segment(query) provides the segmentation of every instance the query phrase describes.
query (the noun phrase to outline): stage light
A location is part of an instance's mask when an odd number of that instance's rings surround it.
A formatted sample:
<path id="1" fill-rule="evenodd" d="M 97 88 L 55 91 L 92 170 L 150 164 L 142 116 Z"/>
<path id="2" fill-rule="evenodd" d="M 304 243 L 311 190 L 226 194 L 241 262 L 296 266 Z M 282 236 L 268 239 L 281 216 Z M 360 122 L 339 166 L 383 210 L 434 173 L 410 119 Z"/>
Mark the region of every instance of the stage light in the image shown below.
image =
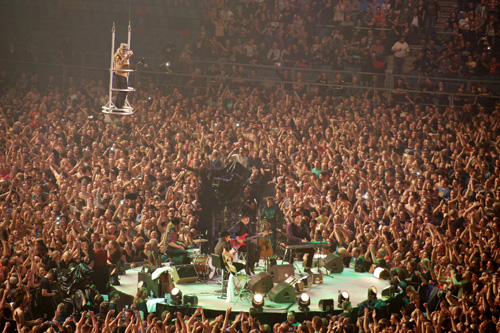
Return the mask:
<path id="1" fill-rule="evenodd" d="M 259 293 L 255 293 L 252 299 L 252 305 L 255 309 L 260 310 L 262 309 L 265 303 L 263 295 Z"/>
<path id="2" fill-rule="evenodd" d="M 343 290 L 343 291 L 339 293 L 338 298 L 338 307 L 342 307 L 341 306 L 344 301 L 348 301 L 350 300 L 350 296 L 348 292 L 345 290 Z"/>
<path id="3" fill-rule="evenodd" d="M 390 273 L 387 269 L 380 267 L 376 267 L 374 271 L 374 277 L 378 279 L 383 279 L 385 280 L 389 278 L 390 277 Z"/>
<path id="4" fill-rule="evenodd" d="M 309 309 L 310 302 L 310 298 L 308 294 L 304 293 L 303 292 L 300 296 L 299 301 L 299 309 L 302 311 L 308 311 Z"/>
<path id="5" fill-rule="evenodd" d="M 171 294 L 172 301 L 172 305 L 181 305 L 182 303 L 182 293 L 179 288 L 176 287 L 172 289 Z"/>
<path id="6" fill-rule="evenodd" d="M 374 286 L 372 286 L 372 287 L 368 289 L 368 296 L 369 300 L 371 298 L 377 298 L 377 292 L 378 292 L 376 287 Z"/>

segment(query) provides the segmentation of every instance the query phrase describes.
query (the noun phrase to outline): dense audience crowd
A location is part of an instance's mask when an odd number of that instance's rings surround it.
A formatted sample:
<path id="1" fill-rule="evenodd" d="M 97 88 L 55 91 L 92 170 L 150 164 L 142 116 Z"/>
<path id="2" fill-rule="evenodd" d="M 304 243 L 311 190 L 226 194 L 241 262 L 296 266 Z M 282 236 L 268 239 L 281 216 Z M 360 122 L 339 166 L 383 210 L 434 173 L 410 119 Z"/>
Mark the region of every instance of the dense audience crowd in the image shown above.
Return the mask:
<path id="1" fill-rule="evenodd" d="M 491 108 L 470 104 L 442 109 L 418 104 L 392 105 L 383 100 L 319 96 L 310 101 L 280 90 L 240 90 L 238 97 L 227 91 L 198 91 L 186 97 L 177 88 L 166 93 L 151 85 L 140 90 L 131 102 L 137 107 L 135 116 L 107 120 L 99 113 L 101 85 L 83 80 L 63 91 L 57 86 L 38 84 L 33 74 L 23 88 L 24 76 L 5 85 L 1 99 L 2 123 L 1 135 L 2 209 L 2 255 L 3 307 L 6 320 L 13 311 L 17 325 L 39 328 L 44 314 L 50 307 L 27 307 L 35 297 L 40 304 L 53 302 L 55 293 L 50 287 L 51 269 L 85 263 L 98 271 L 98 259 L 104 254 L 103 266 L 114 264 L 120 259 L 129 263 L 147 260 L 147 251 L 162 242 L 166 226 L 174 215 L 181 219 L 187 242 L 194 236 L 199 209 L 200 179 L 211 165 L 223 164 L 236 157 L 252 171 L 246 191 L 270 174 L 277 195 L 267 201 L 266 216 L 269 221 L 277 214 L 302 216 L 315 240 L 331 240 L 334 250 L 346 257 L 362 255 L 368 263 L 397 269 L 409 304 L 417 304 L 416 311 L 403 313 L 390 322 L 383 319 L 374 322 L 374 330 L 389 326 L 409 329 L 410 325 L 436 331 L 454 326 L 471 329 L 497 323 L 499 302 L 497 274 L 500 188 L 498 154 L 499 104 Z M 451 291 L 436 310 L 427 311 L 424 300 L 415 291 L 422 285 L 447 286 Z M 328 325 L 348 327 L 355 324 L 347 318 L 332 317 Z M 368 326 L 372 321 L 367 314 L 360 327 Z"/>
<path id="2" fill-rule="evenodd" d="M 483 96 L 462 98 L 454 106 L 440 107 L 438 101 L 405 95 L 405 81 L 397 82 L 400 90 L 387 97 L 372 90 L 318 88 L 308 92 L 297 77 L 294 84 L 264 88 L 237 80 L 245 77 L 244 69 L 228 78 L 212 67 L 217 83 L 208 89 L 161 89 L 150 82 L 140 82 L 130 100 L 137 112 L 131 117 L 104 117 L 99 110 L 107 101 L 107 85 L 101 81 L 70 79 L 64 89 L 51 79 L 44 81 L 32 72 L 15 77 L 5 68 L 0 75 L 0 131 L 1 265 L 0 276 L 2 317 L 0 327 L 4 331 L 156 331 L 232 330 L 273 332 L 302 331 L 494 332 L 499 325 L 500 203 L 499 121 L 500 104 Z M 116 309 L 119 296 L 111 292 L 106 303 L 101 296 L 86 299 L 81 313 L 72 314 L 51 285 L 56 270 L 83 263 L 94 269 L 96 290 L 106 295 L 108 270 L 120 261 L 130 264 L 149 262 L 148 253 L 161 248 L 174 217 L 180 220 L 181 240 L 188 247 L 199 230 L 201 184 L 208 170 L 236 160 L 251 172 L 242 195 L 242 208 L 256 217 L 262 215 L 274 230 L 286 230 L 284 223 L 301 216 L 301 225 L 314 239 L 332 242 L 328 251 L 341 253 L 346 264 L 364 262 L 367 270 L 377 266 L 387 268 L 403 303 L 400 308 L 366 306 L 360 313 L 354 313 L 345 301 L 342 314 L 296 324 L 291 313 L 287 322 L 271 326 L 261 325 L 255 312 L 229 319 L 230 310 L 209 322 L 200 307 L 191 317 L 166 312 L 160 319 L 143 309 L 147 294 L 140 290 L 130 309 Z M 437 16 L 429 17 L 425 9 L 433 2 L 374 1 L 278 2 L 276 6 L 249 1 L 239 8 L 209 0 L 213 32 L 200 31 L 200 44 L 192 53 L 188 44 L 179 56 L 179 66 L 192 66 L 192 56 L 247 62 L 346 69 L 348 63 L 367 64 L 366 60 L 381 61 L 403 33 L 415 43 L 421 34 L 428 40 L 415 67 L 426 89 L 432 89 L 425 77 L 467 75 L 485 77 L 498 76 L 495 53 L 498 48 L 497 3 L 483 0 L 480 4 L 458 4 L 463 11 L 449 18 L 450 40 L 434 40 Z M 255 202 L 258 187 L 269 181 L 275 194 L 265 202 Z M 319 18 L 321 24 L 336 24 L 332 35 L 314 29 Z M 355 29 L 353 35 L 345 33 L 355 26 L 385 28 L 390 30 Z M 412 12 L 421 15 L 413 26 Z M 432 298 L 433 287 L 443 293 Z M 328 80 L 320 77 L 317 83 L 328 84 Z"/>
<path id="3" fill-rule="evenodd" d="M 416 77 L 401 78 L 394 87 L 428 92 L 439 91 L 442 95 L 428 95 L 409 94 L 409 99 L 422 98 L 429 104 L 450 105 L 449 93 L 467 93 L 487 96 L 498 93 L 498 86 L 492 92 L 488 84 L 473 85 L 464 89 L 456 79 L 466 80 L 470 79 L 497 80 L 500 74 L 498 28 L 498 4 L 493 1 L 478 1 L 460 5 L 444 18 L 438 1 L 367 1 L 352 0 L 348 1 L 253 1 L 224 3 L 215 1 L 207 1 L 208 13 L 194 43 L 180 45 L 182 41 L 167 43 L 163 51 L 163 57 L 171 66 L 171 70 L 197 75 L 212 75 L 217 74 L 238 78 L 261 79 L 265 74 L 259 71 L 250 73 L 253 64 L 295 68 L 293 76 L 278 70 L 275 76 L 290 81 L 326 84 L 383 87 L 384 83 L 380 76 L 376 82 L 369 73 L 379 75 L 389 68 L 395 75 L 408 74 Z M 222 66 L 224 71 L 195 62 L 196 60 L 247 63 L 249 67 Z M 312 72 L 302 72 L 307 69 L 325 70 L 324 76 Z M 389 67 L 390 55 L 394 55 L 393 68 Z M 358 95 L 361 89 L 352 89 L 351 94 Z M 410 56 L 411 52 L 419 55 L 415 58 Z M 286 89 L 293 90 L 291 83 Z M 196 85 L 194 78 L 190 83 Z"/>

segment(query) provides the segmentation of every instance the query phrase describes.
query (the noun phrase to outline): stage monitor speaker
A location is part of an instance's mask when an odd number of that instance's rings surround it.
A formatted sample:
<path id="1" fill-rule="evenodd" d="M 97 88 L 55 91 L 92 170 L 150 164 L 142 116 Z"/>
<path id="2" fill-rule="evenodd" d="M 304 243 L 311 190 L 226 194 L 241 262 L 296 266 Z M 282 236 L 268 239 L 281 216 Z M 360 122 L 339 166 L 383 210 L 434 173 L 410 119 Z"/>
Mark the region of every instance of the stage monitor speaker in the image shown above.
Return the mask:
<path id="1" fill-rule="evenodd" d="M 323 275 L 320 271 L 319 273 L 313 273 L 312 276 L 312 284 L 322 284 L 323 282 Z"/>
<path id="2" fill-rule="evenodd" d="M 336 253 L 330 253 L 324 260 L 324 265 L 323 267 L 332 273 L 340 273 L 344 270 L 343 260 L 342 256 Z"/>
<path id="3" fill-rule="evenodd" d="M 306 288 L 312 285 L 313 283 L 313 274 L 308 274 L 310 275 L 306 275 L 300 279 L 303 283 L 305 288 Z"/>
<path id="4" fill-rule="evenodd" d="M 173 270 L 172 275 L 174 282 L 179 284 L 188 283 L 193 283 L 197 281 L 198 277 L 196 270 L 194 267 L 195 266 L 191 264 L 189 265 L 178 265 L 172 266 Z"/>
<path id="5" fill-rule="evenodd" d="M 183 298 L 183 305 L 186 307 L 197 307 L 198 305 L 198 298 L 196 295 L 192 295 L 191 294 L 187 295 L 184 295 Z"/>
<path id="6" fill-rule="evenodd" d="M 296 291 L 294 286 L 284 281 L 279 283 L 269 291 L 268 295 L 271 300 L 272 301 L 276 303 L 291 303 L 295 302 L 296 298 Z"/>
<path id="7" fill-rule="evenodd" d="M 318 306 L 321 311 L 332 311 L 334 308 L 334 300 L 332 299 L 321 299 Z"/>
<path id="8" fill-rule="evenodd" d="M 288 277 L 296 275 L 294 273 L 294 267 L 291 263 L 286 265 L 275 265 L 271 267 L 268 269 L 268 273 L 271 274 L 274 283 L 278 283 L 284 281 L 288 278 Z"/>
<path id="9" fill-rule="evenodd" d="M 173 285 L 172 279 L 169 273 L 167 272 L 162 273 L 156 280 L 152 280 L 152 274 L 145 272 L 138 272 L 138 282 L 142 281 L 144 286 L 148 289 L 148 296 L 153 292 L 153 297 L 157 298 L 164 297 L 165 293 L 169 293 L 174 286 Z"/>
<path id="10" fill-rule="evenodd" d="M 257 293 L 266 294 L 272 289 L 274 285 L 272 276 L 268 273 L 264 272 L 261 272 L 251 278 L 247 285 L 249 289 L 252 293 Z"/>

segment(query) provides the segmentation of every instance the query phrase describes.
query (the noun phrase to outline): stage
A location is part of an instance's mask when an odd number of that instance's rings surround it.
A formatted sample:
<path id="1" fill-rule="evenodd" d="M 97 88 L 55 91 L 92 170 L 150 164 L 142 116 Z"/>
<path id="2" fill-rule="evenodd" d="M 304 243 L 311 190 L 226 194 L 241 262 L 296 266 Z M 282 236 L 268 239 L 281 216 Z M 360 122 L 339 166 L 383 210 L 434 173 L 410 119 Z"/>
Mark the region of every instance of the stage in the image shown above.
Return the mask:
<path id="1" fill-rule="evenodd" d="M 388 280 L 376 279 L 372 273 L 359 273 L 350 268 L 344 268 L 343 272 L 328 275 L 324 274 L 322 283 L 309 285 L 302 291 L 309 295 L 310 299 L 309 314 L 324 313 L 319 307 L 319 301 L 323 299 L 334 299 L 334 312 L 340 312 L 337 302 L 338 296 L 341 291 L 346 290 L 349 294 L 353 307 L 367 299 L 368 289 L 373 286 L 377 288 L 379 298 L 381 298 L 381 291 L 389 285 Z M 232 300 L 228 301 L 226 291 L 222 299 L 220 278 L 216 275 L 212 280 L 200 279 L 196 282 L 183 284 L 174 283 L 180 289 L 183 295 L 196 295 L 198 299 L 198 306 L 202 306 L 205 312 L 220 313 L 231 307 L 233 313 L 248 312 L 252 305 L 252 295 L 244 292 L 240 297 L 229 295 Z M 115 286 L 116 290 L 121 294 L 122 302 L 131 304 L 133 298 L 136 294 L 138 282 L 138 275 L 142 267 L 127 270 L 125 275 L 120 276 L 120 286 Z M 267 295 L 265 299 L 265 304 L 263 308 L 263 313 L 272 314 L 284 314 L 291 309 L 299 313 L 298 298 L 301 294 L 297 292 L 297 301 L 293 303 L 273 303 Z M 173 308 L 170 304 L 165 302 L 164 297 L 148 299 L 148 311 L 160 315 L 164 310 Z M 301 262 L 295 262 L 295 277 L 299 278 L 304 275 Z M 195 307 L 189 304 L 176 307 L 181 308 L 183 312 L 188 313 L 193 311 Z M 261 261 L 256 273 L 264 271 L 264 266 Z M 319 269 L 313 269 L 313 273 L 317 273 Z M 172 266 L 167 269 L 172 271 Z"/>

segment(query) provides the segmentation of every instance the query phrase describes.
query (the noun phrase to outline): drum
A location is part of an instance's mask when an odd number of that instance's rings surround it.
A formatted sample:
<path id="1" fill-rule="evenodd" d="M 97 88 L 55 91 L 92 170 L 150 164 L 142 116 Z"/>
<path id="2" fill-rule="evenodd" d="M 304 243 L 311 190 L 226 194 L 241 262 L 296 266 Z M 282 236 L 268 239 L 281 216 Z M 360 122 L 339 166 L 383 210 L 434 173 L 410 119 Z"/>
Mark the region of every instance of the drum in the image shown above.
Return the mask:
<path id="1" fill-rule="evenodd" d="M 197 273 L 199 277 L 211 280 L 214 277 L 215 273 L 215 267 L 213 267 L 211 257 L 206 255 L 199 255 L 194 258 L 192 262 Z"/>
<path id="2" fill-rule="evenodd" d="M 199 248 L 192 248 L 185 250 L 188 252 L 188 256 L 190 259 L 194 259 L 199 256 L 201 255 L 201 249 Z"/>
<path id="3" fill-rule="evenodd" d="M 197 255 L 193 260 L 193 264 L 198 275 L 203 274 L 207 274 L 209 271 L 209 267 L 208 262 L 210 257 L 205 255 Z"/>

